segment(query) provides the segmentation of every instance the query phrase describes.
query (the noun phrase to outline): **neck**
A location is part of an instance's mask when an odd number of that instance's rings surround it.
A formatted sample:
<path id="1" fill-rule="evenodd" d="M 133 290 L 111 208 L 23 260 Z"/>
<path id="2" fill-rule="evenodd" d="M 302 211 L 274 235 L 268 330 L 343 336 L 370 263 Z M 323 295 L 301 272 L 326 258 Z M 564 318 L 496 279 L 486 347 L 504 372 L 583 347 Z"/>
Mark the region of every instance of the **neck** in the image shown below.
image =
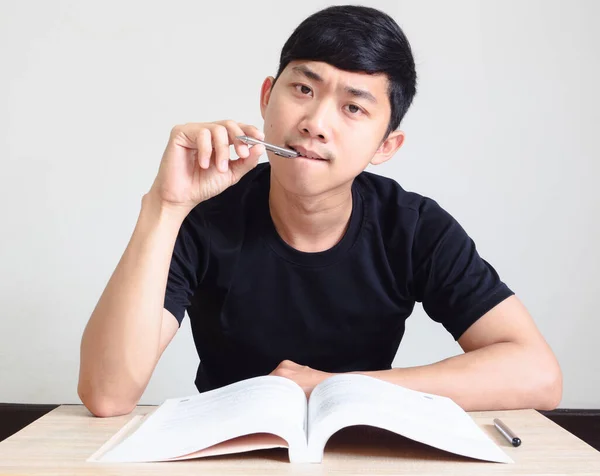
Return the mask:
<path id="1" fill-rule="evenodd" d="M 284 189 L 271 173 L 271 184 L 269 198 L 270 213 L 275 227 L 280 237 L 289 245 L 299 251 L 308 252 L 318 252 L 328 250 L 337 244 L 342 238 L 348 226 L 352 210 L 352 195 L 350 183 L 321 195 L 307 197 L 293 194 Z"/>

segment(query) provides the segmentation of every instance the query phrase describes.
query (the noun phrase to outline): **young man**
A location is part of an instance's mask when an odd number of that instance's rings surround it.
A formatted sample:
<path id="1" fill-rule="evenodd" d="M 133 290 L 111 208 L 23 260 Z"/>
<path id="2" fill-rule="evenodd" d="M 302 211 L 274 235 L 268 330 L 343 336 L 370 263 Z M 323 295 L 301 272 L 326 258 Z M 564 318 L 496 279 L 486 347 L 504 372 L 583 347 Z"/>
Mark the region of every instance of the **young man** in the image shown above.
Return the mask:
<path id="1" fill-rule="evenodd" d="M 555 408 L 561 399 L 562 381 L 558 363 L 524 306 L 476 250 L 475 245 L 458 223 L 433 200 L 402 189 L 395 181 L 363 171 L 370 164 L 379 164 L 391 158 L 401 146 L 405 135 L 398 127 L 415 94 L 416 76 L 410 45 L 395 21 L 375 9 L 355 6 L 335 6 L 314 14 L 299 25 L 283 48 L 277 78 L 268 77 L 261 87 L 260 104 L 265 134 L 252 126 L 229 121 L 178 126 L 172 130 L 155 182 L 144 198 L 133 236 L 90 319 L 82 338 L 79 396 L 94 415 L 109 416 L 130 412 L 139 400 L 160 357 L 175 334 L 187 310 L 200 359 L 195 385 L 202 392 L 243 379 L 271 373 L 294 379 L 308 392 L 324 378 L 337 372 L 359 372 L 422 391 L 449 396 L 465 409 Z M 415 302 L 421 302 L 430 317 L 443 324 L 466 352 L 429 366 L 391 369 L 391 365 Z M 235 138 L 243 134 L 299 151 L 302 157 L 291 159 L 268 154 L 269 163 L 257 165 L 264 146 L 247 147 Z M 229 144 L 233 144 L 240 159 L 229 161 Z"/>

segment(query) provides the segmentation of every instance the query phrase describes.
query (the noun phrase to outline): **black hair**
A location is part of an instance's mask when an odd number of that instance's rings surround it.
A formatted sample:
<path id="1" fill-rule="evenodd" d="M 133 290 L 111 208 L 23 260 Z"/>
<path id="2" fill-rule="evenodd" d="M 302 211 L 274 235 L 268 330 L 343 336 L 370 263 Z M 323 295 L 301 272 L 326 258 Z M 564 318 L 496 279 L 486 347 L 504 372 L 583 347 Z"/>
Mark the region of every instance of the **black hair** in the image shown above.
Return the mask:
<path id="1" fill-rule="evenodd" d="M 410 44 L 398 24 L 387 14 L 374 8 L 354 5 L 332 6 L 317 12 L 305 19 L 293 32 L 282 48 L 276 81 L 289 63 L 295 60 L 308 60 L 325 62 L 341 70 L 371 74 L 386 73 L 389 82 L 388 95 L 391 107 L 391 116 L 384 139 L 393 131 L 398 128 L 416 93 L 416 71 Z"/>

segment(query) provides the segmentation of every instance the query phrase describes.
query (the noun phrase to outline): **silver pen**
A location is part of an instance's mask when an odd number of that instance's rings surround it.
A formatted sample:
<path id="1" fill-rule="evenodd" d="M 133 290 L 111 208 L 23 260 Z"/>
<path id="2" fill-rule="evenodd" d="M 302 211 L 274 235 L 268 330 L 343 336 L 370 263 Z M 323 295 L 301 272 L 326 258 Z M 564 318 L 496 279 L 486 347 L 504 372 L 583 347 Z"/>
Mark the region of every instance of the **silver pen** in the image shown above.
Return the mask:
<path id="1" fill-rule="evenodd" d="M 521 443 L 521 439 L 516 436 L 500 419 L 496 418 L 493 421 L 495 426 L 498 430 L 514 447 L 518 447 Z"/>
<path id="2" fill-rule="evenodd" d="M 251 145 L 256 145 L 260 144 L 265 146 L 266 149 L 273 152 L 277 155 L 288 158 L 294 158 L 299 156 L 300 154 L 294 150 L 288 149 L 273 145 L 257 139 L 247 136 L 236 136 L 236 138 L 246 144 Z"/>

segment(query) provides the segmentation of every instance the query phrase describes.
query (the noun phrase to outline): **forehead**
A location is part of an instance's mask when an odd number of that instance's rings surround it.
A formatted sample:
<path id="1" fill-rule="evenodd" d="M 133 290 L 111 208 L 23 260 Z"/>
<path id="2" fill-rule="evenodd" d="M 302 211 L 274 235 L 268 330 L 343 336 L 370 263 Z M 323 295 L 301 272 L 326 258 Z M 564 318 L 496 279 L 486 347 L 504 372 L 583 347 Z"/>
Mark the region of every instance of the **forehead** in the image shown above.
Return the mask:
<path id="1" fill-rule="evenodd" d="M 289 63 L 284 70 L 283 74 L 290 77 L 301 77 L 315 80 L 316 78 L 310 73 L 315 73 L 322 81 L 323 85 L 342 88 L 347 87 L 359 89 L 368 91 L 375 96 L 377 100 L 387 98 L 388 86 L 388 78 L 384 73 L 370 74 L 362 72 L 352 72 L 340 69 L 325 62 L 311 61 L 300 61 L 296 60 Z"/>

